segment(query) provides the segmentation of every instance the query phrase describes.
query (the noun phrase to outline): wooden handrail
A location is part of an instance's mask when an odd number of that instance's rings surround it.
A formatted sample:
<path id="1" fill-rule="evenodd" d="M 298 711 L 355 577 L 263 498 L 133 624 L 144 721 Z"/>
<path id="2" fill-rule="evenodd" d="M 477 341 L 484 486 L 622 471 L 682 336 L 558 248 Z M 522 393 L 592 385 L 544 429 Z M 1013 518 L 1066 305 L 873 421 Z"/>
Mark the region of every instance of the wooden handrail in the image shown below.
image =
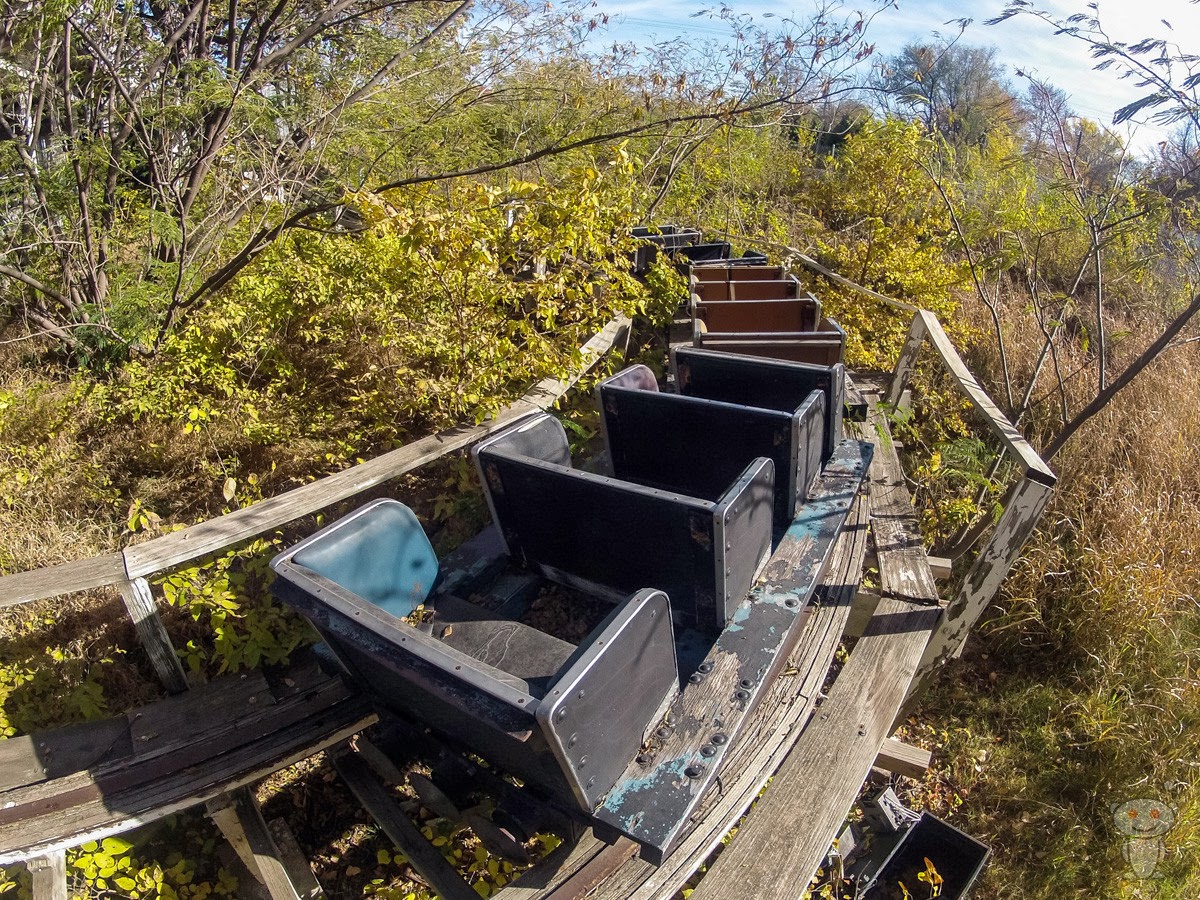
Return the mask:
<path id="1" fill-rule="evenodd" d="M 909 700 L 918 695 L 941 664 L 961 651 L 967 636 L 991 602 L 1038 523 L 1058 479 L 1040 455 L 988 395 L 957 352 L 936 315 L 931 312 L 864 287 L 833 272 L 796 248 L 783 248 L 794 259 L 836 283 L 876 299 L 893 308 L 914 314 L 885 399 L 894 406 L 898 402 L 912 373 L 921 348 L 928 339 L 954 383 L 980 413 L 990 429 L 1004 446 L 1004 452 L 1020 464 L 1023 476 L 1009 488 L 1003 502 L 1003 512 L 988 541 L 973 562 L 957 592 L 944 609 L 939 626 L 930 639 L 910 689 Z"/>
<path id="2" fill-rule="evenodd" d="M 1020 462 L 1026 476 L 1051 487 L 1056 484 L 1056 476 L 1024 436 L 995 404 L 970 371 L 954 347 L 936 315 L 921 308 L 915 313 L 907 340 L 899 358 L 886 401 L 894 406 L 898 402 L 914 367 L 920 347 L 926 339 L 936 351 L 952 379 L 985 419 L 990 429 L 1006 447 L 1007 452 Z"/>
<path id="3" fill-rule="evenodd" d="M 618 316 L 581 348 L 581 365 L 564 379 L 544 379 L 518 400 L 481 425 L 456 427 L 417 441 L 373 459 L 253 505 L 116 552 L 26 572 L 0 577 L 0 608 L 106 585 L 117 585 L 198 559 L 317 511 L 412 470 L 440 456 L 468 445 L 522 416 L 548 407 L 564 395 L 601 357 L 628 333 L 629 319 Z"/>
<path id="4" fill-rule="evenodd" d="M 121 552 L 117 551 L 86 559 L 67 562 L 33 570 L 0 577 L 0 608 L 6 608 L 60 594 L 115 584 L 125 578 L 124 559 Z"/>
<path id="5" fill-rule="evenodd" d="M 957 385 L 986 420 L 990 429 L 1004 444 L 1008 452 L 1019 460 L 1027 476 L 1049 486 L 1056 484 L 1056 477 L 1029 442 L 996 405 L 964 363 L 935 314 L 905 301 L 890 297 L 852 281 L 832 271 L 796 248 L 784 247 L 790 257 L 836 283 L 877 300 L 893 308 L 913 314 L 913 320 L 906 343 L 898 360 L 886 401 L 893 405 L 898 402 L 912 371 L 918 353 L 925 339 L 929 340 Z"/>

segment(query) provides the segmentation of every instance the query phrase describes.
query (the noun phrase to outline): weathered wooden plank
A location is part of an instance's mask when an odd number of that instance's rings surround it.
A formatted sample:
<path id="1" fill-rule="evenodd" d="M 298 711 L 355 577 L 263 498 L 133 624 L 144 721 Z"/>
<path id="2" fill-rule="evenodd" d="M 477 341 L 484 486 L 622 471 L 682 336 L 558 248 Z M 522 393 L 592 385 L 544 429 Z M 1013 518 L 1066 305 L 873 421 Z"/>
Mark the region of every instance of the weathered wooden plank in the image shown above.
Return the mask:
<path id="1" fill-rule="evenodd" d="M 694 892 L 692 900 L 712 900 L 731 896 L 796 897 L 803 891 L 832 841 L 889 732 L 942 610 L 885 595 L 830 692 L 780 767 L 771 786 Z M 889 443 L 878 447 L 871 474 L 872 506 L 874 510 L 875 488 L 891 463 L 880 458 L 894 453 Z M 886 551 L 879 547 L 881 561 Z"/>
<path id="2" fill-rule="evenodd" d="M 210 801 L 207 805 L 208 814 L 255 878 L 263 884 L 272 900 L 300 900 L 300 894 L 293 884 L 280 859 L 280 852 L 263 819 L 261 810 L 249 788 L 243 787 Z"/>
<path id="3" fill-rule="evenodd" d="M 151 703 L 127 713 L 132 756 L 130 763 L 141 762 L 187 747 L 201 740 L 213 741 L 218 735 L 239 731 L 254 719 L 267 713 L 275 704 L 274 697 L 261 671 L 253 671 L 216 679 L 193 690 L 173 701 Z M 321 685 L 330 683 L 327 676 Z"/>
<path id="4" fill-rule="evenodd" d="M 131 751 L 128 721 L 119 716 L 103 720 L 75 724 L 42 732 L 35 735 L 23 735 L 0 741 L 0 792 L 57 778 L 129 755 Z"/>
<path id="5" fill-rule="evenodd" d="M 149 585 L 145 578 L 135 577 L 130 580 L 123 580 L 117 584 L 129 615 L 134 624 L 140 643 L 147 654 L 158 678 L 169 693 L 180 693 L 188 689 L 187 679 L 180 660 L 163 623 Z"/>
<path id="6" fill-rule="evenodd" d="M 621 837 L 612 845 L 593 857 L 548 895 L 555 900 L 581 900 L 607 879 L 628 859 L 632 858 L 637 853 L 637 844 L 625 837 Z"/>
<path id="7" fill-rule="evenodd" d="M 65 853 L 60 850 L 29 860 L 27 865 L 32 878 L 32 900 L 67 900 L 68 896 L 65 860 Z"/>
<path id="8" fill-rule="evenodd" d="M 120 553 L 110 553 L 96 557 L 68 562 L 34 570 L 0 577 L 0 609 L 67 593 L 114 584 L 125 578 L 124 562 Z"/>
<path id="9" fill-rule="evenodd" d="M 734 896 L 797 897 L 803 891 L 830 845 L 878 753 L 915 671 L 925 644 L 941 610 L 884 597 L 870 627 L 859 642 L 831 692 L 776 774 L 775 780 L 729 846 L 712 867 L 693 896 L 697 900 Z M 763 859 L 771 859 L 771 866 L 761 866 Z"/>
<path id="10" fill-rule="evenodd" d="M 354 752 L 335 757 L 334 762 L 337 771 L 363 806 L 389 838 L 405 855 L 410 863 L 444 900 L 478 900 L 478 894 L 462 879 L 437 848 L 433 847 L 400 809 L 386 787 L 375 777 L 367 763 Z"/>
<path id="11" fill-rule="evenodd" d="M 931 556 L 927 556 L 927 561 L 933 576 L 935 580 L 942 581 L 951 578 L 953 573 L 953 560 L 943 557 Z"/>
<path id="12" fill-rule="evenodd" d="M 880 579 L 880 596 L 933 604 L 939 601 L 939 592 L 929 567 L 919 523 L 894 446 L 890 442 L 886 426 L 876 411 L 876 395 L 868 395 L 869 418 L 867 426 L 875 428 L 880 446 L 886 445 L 886 451 L 880 454 L 871 473 L 871 526 L 874 536 Z"/>
<path id="13" fill-rule="evenodd" d="M 456 428 L 424 439 L 328 477 L 213 520 L 112 553 L 0 577 L 0 608 L 106 585 L 117 585 L 128 579 L 144 576 L 197 559 L 316 511 L 411 470 L 431 460 L 465 446 L 528 413 L 548 407 L 567 392 L 609 349 L 628 339 L 630 323 L 626 317 L 614 319 L 581 348 L 581 366 L 565 379 L 543 379 L 520 399 L 480 426 Z"/>
<path id="14" fill-rule="evenodd" d="M 373 723 L 378 717 L 362 707 L 343 704 L 340 708 L 289 733 L 287 741 L 274 741 L 268 748 L 261 745 L 243 748 L 211 765 L 196 766 L 166 781 L 147 786 L 140 798 L 129 798 L 130 810 L 125 809 L 126 798 L 120 798 L 113 809 L 104 799 L 95 799 L 30 821 L 22 834 L 14 835 L 11 828 L 0 829 L 0 865 L 6 865 L 58 849 L 68 849 L 90 840 L 98 840 L 130 830 L 200 804 L 230 789 L 253 783 L 278 770 L 299 762 L 322 750 L 341 743 Z"/>
<path id="15" fill-rule="evenodd" d="M 887 737 L 879 749 L 874 765 L 876 767 L 895 774 L 917 779 L 923 778 L 932 763 L 932 753 L 927 750 L 904 743 L 892 737 Z"/>
<path id="16" fill-rule="evenodd" d="M 542 860 L 524 872 L 512 883 L 493 895 L 498 900 L 540 900 L 552 894 L 555 889 L 583 867 L 598 854 L 610 846 L 597 839 L 589 829 L 577 842 L 564 842 Z"/>
<path id="17" fill-rule="evenodd" d="M 330 679 L 326 688 L 311 689 L 244 716 L 214 709 L 211 734 L 199 735 L 167 752 L 169 741 L 124 760 L 110 759 L 87 770 L 0 794 L 0 865 L 114 834 L 156 820 L 242 786 L 346 739 L 378 719 L 364 698 L 352 694 L 337 680 Z M 159 703 L 187 705 L 188 694 Z"/>
<path id="18" fill-rule="evenodd" d="M 1054 486 L 1056 477 L 1019 430 L 1014 426 L 977 381 L 953 346 L 936 316 L 927 310 L 921 310 L 915 315 L 889 394 L 889 402 L 894 403 L 911 373 L 922 337 L 927 338 L 939 355 L 948 372 L 961 390 L 985 419 L 994 433 L 1023 467 L 1025 475 L 1045 485 Z"/>
<path id="19" fill-rule="evenodd" d="M 263 500 L 251 506 L 164 536 L 125 549 L 125 558 L 130 577 L 146 575 L 183 564 L 317 511 L 412 470 L 432 460 L 472 443 L 529 413 L 552 405 L 624 334 L 629 325 L 628 319 L 620 318 L 613 321 L 583 346 L 581 368 L 564 380 L 543 379 L 524 396 L 481 425 L 457 427 L 423 439 L 284 494 Z"/>
<path id="20" fill-rule="evenodd" d="M 141 802 L 151 809 L 154 798 L 143 795 L 142 790 L 191 767 L 204 765 L 224 754 L 289 732 L 305 725 L 305 721 L 350 700 L 363 701 L 351 695 L 340 682 L 332 680 L 319 690 L 265 708 L 238 712 L 228 720 L 211 721 L 203 734 L 181 741 L 169 741 L 161 751 L 134 756 L 109 762 L 44 783 L 10 790 L 0 795 L 0 835 L 16 823 L 47 815 L 98 799 L 105 799 L 115 804 L 118 796 L 126 806 L 134 802 Z"/>
<path id="21" fill-rule="evenodd" d="M 931 673 L 961 648 L 969 633 L 991 602 L 1028 539 L 1032 534 L 1051 495 L 1053 488 L 1032 478 L 1025 478 L 1013 485 L 1003 501 L 1004 510 L 990 540 L 976 558 L 960 590 L 947 607 L 943 621 L 927 648 L 913 692 L 914 696 L 923 687 Z"/>
<path id="22" fill-rule="evenodd" d="M 302 900 L 327 900 L 326 895 L 317 880 L 310 865 L 287 822 L 284 818 L 279 817 L 267 822 L 267 828 L 279 851 L 279 858 L 288 874 L 290 880 Z"/>

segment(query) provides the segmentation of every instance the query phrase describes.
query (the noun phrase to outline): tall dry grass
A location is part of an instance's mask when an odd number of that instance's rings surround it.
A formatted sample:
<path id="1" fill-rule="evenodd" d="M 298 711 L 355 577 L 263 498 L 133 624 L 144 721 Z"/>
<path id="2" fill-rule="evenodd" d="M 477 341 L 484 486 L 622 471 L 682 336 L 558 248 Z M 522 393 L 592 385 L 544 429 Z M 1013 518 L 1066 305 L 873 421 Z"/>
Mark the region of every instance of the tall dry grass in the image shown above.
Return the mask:
<path id="1" fill-rule="evenodd" d="M 996 860 L 978 891 L 981 896 L 1004 898 L 1132 897 L 1193 898 L 1200 895 L 1200 594 L 1200 385 L 1200 345 L 1170 349 L 1077 434 L 1052 461 L 1061 481 L 1038 531 L 964 659 L 934 687 L 914 729 L 941 751 L 940 772 L 925 789 L 929 799 L 996 846 Z M 1166 853 L 1152 882 L 1137 879 L 1121 854 L 1128 838 L 1113 817 L 1112 805 L 1143 796 L 1173 805 L 1175 822 L 1164 838 Z M 1032 372 L 1041 337 L 1019 297 L 1004 309 L 1011 371 L 1019 388 Z M 1071 409 L 1078 409 L 1096 388 L 1095 368 L 1078 342 L 1060 347 L 1060 371 L 1077 372 L 1063 387 Z M 1061 424 L 1057 383 L 1049 366 L 1034 396 L 1040 398 L 1025 429 L 1042 445 Z M 1153 336 L 1146 322 L 1112 323 L 1112 331 L 1130 333 L 1114 350 L 1110 371 L 1119 372 Z M 993 396 L 1002 396 L 995 350 L 983 344 L 971 362 L 991 375 Z"/>

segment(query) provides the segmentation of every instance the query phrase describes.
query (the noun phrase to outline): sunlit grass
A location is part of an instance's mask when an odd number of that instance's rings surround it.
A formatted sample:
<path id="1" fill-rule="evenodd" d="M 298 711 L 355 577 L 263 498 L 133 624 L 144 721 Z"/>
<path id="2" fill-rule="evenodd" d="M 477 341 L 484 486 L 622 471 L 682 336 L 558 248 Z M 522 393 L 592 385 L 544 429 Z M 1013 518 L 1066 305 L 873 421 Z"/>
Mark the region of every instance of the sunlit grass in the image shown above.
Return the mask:
<path id="1" fill-rule="evenodd" d="M 1061 483 L 1037 534 L 966 653 L 933 687 L 908 729 L 913 740 L 935 748 L 935 770 L 913 801 L 926 803 L 995 848 L 992 863 L 975 890 L 976 896 L 1002 898 L 1193 898 L 1200 893 L 1200 612 L 1200 486 L 1193 449 L 1200 445 L 1200 409 L 1196 402 L 1194 348 L 1183 348 L 1160 360 L 1075 438 L 1054 461 Z M 1158 799 L 1175 810 L 1173 825 L 1162 838 L 1166 851 L 1151 880 L 1140 880 L 1121 852 L 1129 838 L 1115 823 L 1112 806 L 1136 798 Z M 1008 350 L 1019 366 L 1036 343 L 1017 339 Z M 1042 408 L 1034 411 L 1035 433 L 1053 429 L 1055 420 Z M 1084 380 L 1067 387 L 1073 401 L 1087 396 Z"/>

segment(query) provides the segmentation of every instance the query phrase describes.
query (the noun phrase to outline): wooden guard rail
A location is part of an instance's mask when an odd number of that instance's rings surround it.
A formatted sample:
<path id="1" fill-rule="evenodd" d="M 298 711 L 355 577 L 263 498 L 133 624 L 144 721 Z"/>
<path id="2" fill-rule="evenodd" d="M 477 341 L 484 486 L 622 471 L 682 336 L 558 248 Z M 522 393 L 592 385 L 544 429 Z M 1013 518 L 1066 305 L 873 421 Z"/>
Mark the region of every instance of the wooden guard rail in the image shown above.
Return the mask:
<path id="1" fill-rule="evenodd" d="M 909 696 L 918 694 L 934 670 L 960 650 L 971 628 L 975 625 L 995 595 L 1035 527 L 1056 484 L 1056 476 L 1008 417 L 998 408 L 967 367 L 933 313 L 875 291 L 844 278 L 798 250 L 788 247 L 787 253 L 802 264 L 838 284 L 878 300 L 892 308 L 913 314 L 909 333 L 894 370 L 885 401 L 894 407 L 899 402 L 912 374 L 921 348 L 928 341 L 958 389 L 967 397 L 1002 444 L 1006 455 L 1018 465 L 1023 475 L 1007 492 L 1002 503 L 1003 512 L 989 539 L 973 563 L 956 595 L 951 599 L 927 647 Z"/>

